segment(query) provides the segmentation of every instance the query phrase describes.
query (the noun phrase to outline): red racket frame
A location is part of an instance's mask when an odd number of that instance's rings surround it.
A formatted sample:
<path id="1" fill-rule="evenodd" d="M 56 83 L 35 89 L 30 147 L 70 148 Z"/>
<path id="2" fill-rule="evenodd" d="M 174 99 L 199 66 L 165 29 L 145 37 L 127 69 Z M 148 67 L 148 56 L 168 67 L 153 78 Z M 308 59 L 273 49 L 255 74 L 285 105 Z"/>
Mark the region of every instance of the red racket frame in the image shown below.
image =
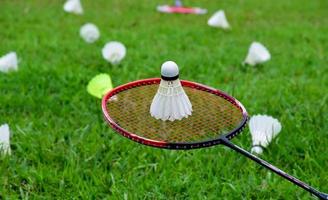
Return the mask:
<path id="1" fill-rule="evenodd" d="M 199 142 L 185 143 L 172 143 L 160 141 L 151 140 L 132 133 L 119 126 L 110 116 L 110 112 L 107 108 L 107 102 L 110 98 L 116 94 L 129 89 L 146 85 L 159 84 L 161 79 L 159 78 L 152 78 L 148 79 L 140 80 L 125 84 L 114 89 L 105 95 L 102 101 L 102 109 L 106 120 L 114 130 L 125 137 L 142 144 L 146 145 L 160 148 L 175 149 L 190 149 L 206 147 L 216 145 L 221 143 L 221 137 L 214 139 Z M 192 88 L 210 93 L 221 97 L 228 101 L 235 106 L 241 110 L 243 118 L 240 124 L 233 130 L 229 133 L 225 134 L 226 138 L 231 139 L 242 131 L 245 126 L 247 122 L 248 116 L 246 109 L 244 107 L 239 101 L 223 92 L 219 90 L 200 84 L 188 81 L 182 80 L 181 81 L 182 86 Z"/>

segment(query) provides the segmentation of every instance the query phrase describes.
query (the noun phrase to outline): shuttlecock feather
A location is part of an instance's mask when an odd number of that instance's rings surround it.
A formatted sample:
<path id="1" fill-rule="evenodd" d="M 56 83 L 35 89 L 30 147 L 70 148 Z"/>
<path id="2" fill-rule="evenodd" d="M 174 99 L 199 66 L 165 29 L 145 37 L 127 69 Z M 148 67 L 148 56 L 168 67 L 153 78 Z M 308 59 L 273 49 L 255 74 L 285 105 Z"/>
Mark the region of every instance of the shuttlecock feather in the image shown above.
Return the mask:
<path id="1" fill-rule="evenodd" d="M 83 14 L 83 8 L 81 3 L 80 0 L 67 0 L 64 5 L 64 10 L 69 13 L 79 14 L 79 15 Z"/>
<path id="2" fill-rule="evenodd" d="M 102 50 L 102 54 L 105 60 L 106 60 L 114 65 L 118 64 L 122 61 L 126 54 L 126 47 L 121 43 L 116 41 L 112 41 L 107 43 Z"/>
<path id="3" fill-rule="evenodd" d="M 249 122 L 249 128 L 251 133 L 252 139 L 252 143 L 253 146 L 250 152 L 260 154 L 263 152 L 263 148 L 266 148 L 269 144 L 278 134 L 281 130 L 281 126 L 280 122 L 276 119 L 270 116 L 264 115 L 256 115 L 252 117 L 251 118 Z"/>
<path id="4" fill-rule="evenodd" d="M 88 23 L 84 25 L 80 28 L 80 36 L 88 43 L 92 43 L 96 41 L 100 37 L 100 33 L 99 30 L 96 25 L 95 25 L 91 23 Z"/>
<path id="5" fill-rule="evenodd" d="M 220 10 L 218 11 L 212 15 L 208 21 L 208 25 L 214 27 L 225 29 L 229 29 L 230 27 L 230 26 L 225 15 L 225 12 L 222 10 Z"/>
<path id="6" fill-rule="evenodd" d="M 18 63 L 17 54 L 15 52 L 11 52 L 1 57 L 0 58 L 0 71 L 6 73 L 10 71 L 16 71 L 18 68 Z"/>
<path id="7" fill-rule="evenodd" d="M 248 53 L 244 62 L 244 63 L 248 64 L 252 66 L 254 66 L 258 64 L 262 64 L 262 63 L 266 62 L 271 59 L 271 56 L 269 52 L 265 46 L 258 42 L 253 42 L 250 47 L 248 51 Z"/>
<path id="8" fill-rule="evenodd" d="M 192 105 L 190 101 L 183 88 L 179 79 L 179 70 L 177 64 L 171 61 L 168 61 L 163 64 L 161 68 L 161 72 L 162 78 L 157 92 L 155 96 L 152 101 L 150 109 L 150 113 L 154 118 L 163 120 L 164 121 L 168 120 L 172 121 L 176 120 L 180 120 L 187 117 L 192 114 Z"/>
<path id="9" fill-rule="evenodd" d="M 0 126 L 0 153 L 7 154 L 11 154 L 10 143 L 10 133 L 8 124 L 5 124 Z"/>

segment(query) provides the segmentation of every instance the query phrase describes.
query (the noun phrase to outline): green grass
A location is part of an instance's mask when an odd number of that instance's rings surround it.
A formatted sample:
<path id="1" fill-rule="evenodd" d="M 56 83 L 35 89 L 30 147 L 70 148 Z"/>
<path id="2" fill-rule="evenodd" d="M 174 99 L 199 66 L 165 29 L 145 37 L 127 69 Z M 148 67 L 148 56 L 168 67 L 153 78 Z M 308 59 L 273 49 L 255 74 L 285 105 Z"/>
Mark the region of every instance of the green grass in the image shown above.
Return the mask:
<path id="1" fill-rule="evenodd" d="M 0 0 L 0 56 L 12 50 L 17 51 L 20 60 L 19 71 L 8 74 L 0 74 L 0 124 L 9 123 L 12 133 L 11 140 L 12 156 L 0 158 L 0 199 L 188 199 L 311 199 L 308 193 L 264 169 L 229 149 L 221 146 L 189 151 L 173 151 L 156 149 L 139 145 L 116 134 L 107 126 L 103 119 L 99 100 L 87 94 L 86 85 L 93 76 L 99 73 L 110 73 L 115 86 L 134 80 L 159 76 L 159 68 L 163 61 L 174 60 L 179 64 L 182 78 L 216 87 L 233 95 L 243 103 L 250 114 L 265 113 L 277 117 L 283 124 L 282 132 L 261 157 L 322 191 L 328 192 L 328 124 L 328 34 L 327 1 L 292 0 L 258 1 L 254 0 L 204 1 L 188 0 L 186 4 L 209 8 L 209 14 L 203 16 L 158 14 L 154 9 L 157 4 L 172 1 L 128 0 L 112 0 L 82 1 L 86 13 L 82 16 L 67 14 L 61 9 L 64 1 L 46 0 Z M 250 43 L 255 40 L 264 43 L 272 53 L 272 60 L 260 67 L 241 67 Z M 101 58 L 101 48 L 109 40 L 122 41 L 128 48 L 127 56 L 120 66 L 113 67 Z M 216 9 L 224 9 L 232 28 L 230 32 L 207 27 L 206 21 Z M 101 31 L 101 38 L 94 44 L 86 44 L 78 35 L 79 27 L 86 22 L 94 22 Z M 232 142 L 250 150 L 250 133 L 247 129 Z"/>

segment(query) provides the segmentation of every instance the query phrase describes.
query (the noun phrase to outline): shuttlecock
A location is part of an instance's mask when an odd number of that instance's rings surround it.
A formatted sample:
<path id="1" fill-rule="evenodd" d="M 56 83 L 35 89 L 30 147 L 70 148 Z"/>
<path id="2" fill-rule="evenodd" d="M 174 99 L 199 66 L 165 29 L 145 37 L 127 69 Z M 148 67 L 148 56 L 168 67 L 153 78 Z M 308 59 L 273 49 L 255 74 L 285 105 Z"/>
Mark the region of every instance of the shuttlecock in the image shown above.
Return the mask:
<path id="1" fill-rule="evenodd" d="M 208 25 L 214 27 L 225 29 L 229 29 L 230 27 L 230 26 L 226 18 L 225 13 L 223 10 L 220 10 L 218 11 L 212 15 L 208 21 Z"/>
<path id="2" fill-rule="evenodd" d="M 15 52 L 11 52 L 1 57 L 0 58 L 0 71 L 6 73 L 10 71 L 17 71 L 18 67 L 18 63 L 17 54 Z"/>
<path id="3" fill-rule="evenodd" d="M 105 60 L 106 60 L 112 64 L 115 65 L 120 63 L 125 56 L 126 54 L 126 47 L 121 43 L 116 41 L 112 41 L 107 43 L 102 50 L 102 54 Z"/>
<path id="4" fill-rule="evenodd" d="M 80 36 L 88 43 L 92 43 L 96 41 L 100 37 L 100 33 L 99 30 L 96 25 L 95 25 L 91 23 L 88 23 L 84 25 L 80 28 Z"/>
<path id="5" fill-rule="evenodd" d="M 7 154 L 11 154 L 10 143 L 10 133 L 8 124 L 5 124 L 0 126 L 0 153 Z"/>
<path id="6" fill-rule="evenodd" d="M 276 137 L 281 130 L 281 125 L 279 121 L 270 116 L 264 115 L 256 115 L 250 118 L 249 127 L 251 133 L 252 139 L 252 144 L 253 146 L 250 152 L 260 154 L 263 152 L 263 148 L 267 147 L 272 140 L 272 139 Z"/>
<path id="7" fill-rule="evenodd" d="M 69 13 L 80 14 L 80 15 L 83 14 L 83 8 L 81 4 L 80 0 L 67 0 L 64 5 L 64 10 Z"/>
<path id="8" fill-rule="evenodd" d="M 162 65 L 161 70 L 161 81 L 157 92 L 155 96 L 152 101 L 150 108 L 150 113 L 154 118 L 163 120 L 164 121 L 168 120 L 172 121 L 176 120 L 180 120 L 185 117 L 187 118 L 192 112 L 192 105 L 181 84 L 179 78 L 179 71 L 178 67 L 176 63 L 171 61 L 167 61 Z"/>
<path id="9" fill-rule="evenodd" d="M 88 93 L 98 98 L 102 98 L 106 93 L 112 89 L 113 89 L 113 85 L 110 76 L 107 74 L 99 74 L 97 75 L 91 79 L 87 86 L 87 89 Z"/>
<path id="10" fill-rule="evenodd" d="M 252 66 L 254 66 L 258 64 L 261 64 L 271 59 L 271 56 L 269 52 L 265 46 L 258 42 L 253 42 L 250 47 L 248 51 L 248 53 L 244 62 L 244 63 L 248 64 Z"/>

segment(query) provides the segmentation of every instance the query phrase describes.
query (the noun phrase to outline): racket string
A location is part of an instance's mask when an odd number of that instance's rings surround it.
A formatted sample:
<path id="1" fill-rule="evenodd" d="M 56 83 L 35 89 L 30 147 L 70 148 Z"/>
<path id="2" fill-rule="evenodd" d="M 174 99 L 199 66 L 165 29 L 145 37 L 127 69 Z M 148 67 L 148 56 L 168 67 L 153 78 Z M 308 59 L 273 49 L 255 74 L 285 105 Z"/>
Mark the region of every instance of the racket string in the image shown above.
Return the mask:
<path id="1" fill-rule="evenodd" d="M 152 99 L 158 89 L 158 85 L 154 85 L 147 85 L 134 88 L 116 94 L 115 100 L 107 102 L 108 113 L 115 122 L 124 129 L 129 132 L 145 138 L 158 141 L 173 142 L 196 142 L 208 140 L 216 138 L 223 134 L 231 131 L 242 122 L 242 113 L 239 108 L 223 98 L 214 94 L 209 93 L 205 91 L 201 91 L 194 88 L 184 87 L 184 89 L 190 100 L 193 106 L 193 113 L 190 117 L 174 122 L 157 120 L 150 116 L 149 110 Z"/>

